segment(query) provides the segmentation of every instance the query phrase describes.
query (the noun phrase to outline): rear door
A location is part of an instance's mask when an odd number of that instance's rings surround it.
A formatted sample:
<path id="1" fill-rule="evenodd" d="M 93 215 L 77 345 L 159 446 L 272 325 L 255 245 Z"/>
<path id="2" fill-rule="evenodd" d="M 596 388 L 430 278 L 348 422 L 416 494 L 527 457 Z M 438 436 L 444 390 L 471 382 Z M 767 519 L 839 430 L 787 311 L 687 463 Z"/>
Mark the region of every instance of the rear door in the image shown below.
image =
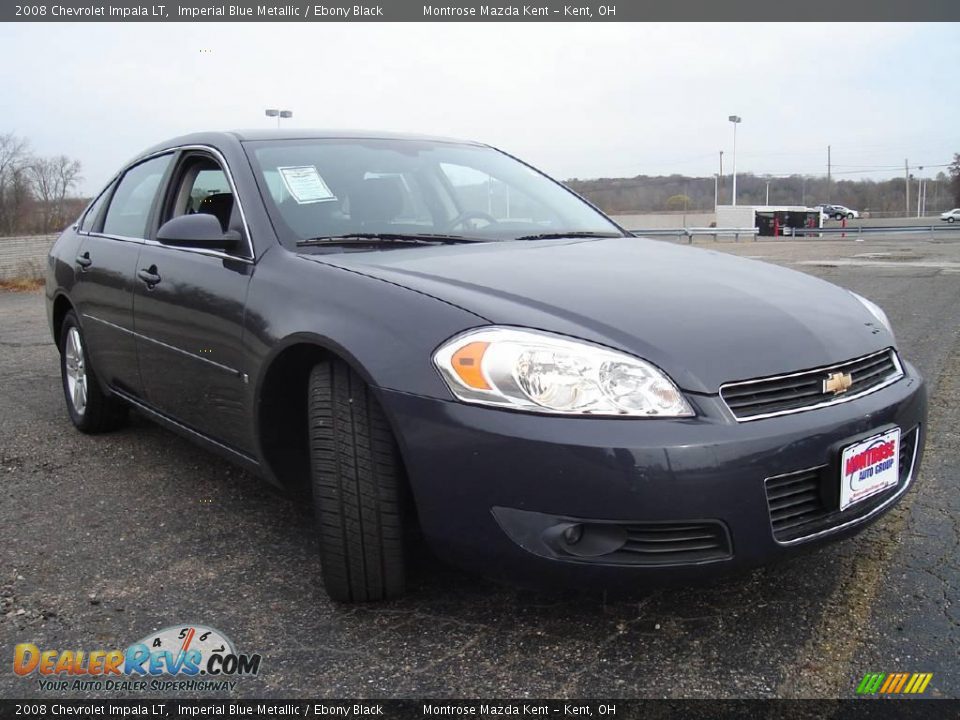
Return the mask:
<path id="1" fill-rule="evenodd" d="M 236 230 L 243 239 L 228 252 L 169 246 L 148 239 L 140 252 L 135 284 L 134 313 L 141 378 L 147 403 L 167 417 L 241 452 L 252 452 L 248 370 L 242 343 L 244 312 L 247 288 L 255 267 L 246 230 L 230 178 L 220 159 L 203 150 L 182 151 L 174 168 L 155 223 L 156 228 L 173 217 L 194 213 L 210 213 L 219 219 L 224 230 Z"/>
<path id="2" fill-rule="evenodd" d="M 137 261 L 156 203 L 163 179 L 170 166 L 172 153 L 151 158 L 129 168 L 114 185 L 108 188 L 87 213 L 79 230 L 83 239 L 75 260 L 77 269 L 76 282 L 71 292 L 71 299 L 79 314 L 91 363 L 101 382 L 138 397 L 141 391 L 133 319 L 133 291 Z"/>

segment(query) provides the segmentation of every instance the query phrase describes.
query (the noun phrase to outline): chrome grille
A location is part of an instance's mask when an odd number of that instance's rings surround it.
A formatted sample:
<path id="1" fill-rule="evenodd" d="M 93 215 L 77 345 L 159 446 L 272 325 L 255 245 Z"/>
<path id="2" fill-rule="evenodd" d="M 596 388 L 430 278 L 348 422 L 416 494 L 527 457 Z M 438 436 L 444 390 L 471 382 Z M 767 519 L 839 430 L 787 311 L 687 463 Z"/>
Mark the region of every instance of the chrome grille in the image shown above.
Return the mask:
<path id="1" fill-rule="evenodd" d="M 721 397 L 738 420 L 753 420 L 783 414 L 798 412 L 850 400 L 881 388 L 899 379 L 903 374 L 902 367 L 894 350 L 888 349 L 861 358 L 834 365 L 781 376 L 731 383 L 722 386 L 720 392 Z M 833 375 L 847 375 L 849 384 L 841 394 L 825 389 L 825 382 Z"/>

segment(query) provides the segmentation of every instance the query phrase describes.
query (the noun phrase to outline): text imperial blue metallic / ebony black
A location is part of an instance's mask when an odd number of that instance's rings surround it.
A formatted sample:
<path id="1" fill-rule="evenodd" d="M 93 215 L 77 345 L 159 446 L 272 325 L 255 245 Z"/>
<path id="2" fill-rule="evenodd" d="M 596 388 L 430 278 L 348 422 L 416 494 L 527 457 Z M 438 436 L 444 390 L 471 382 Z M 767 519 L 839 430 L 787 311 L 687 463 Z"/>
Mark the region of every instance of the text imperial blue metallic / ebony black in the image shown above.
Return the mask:
<path id="1" fill-rule="evenodd" d="M 751 260 L 632 236 L 576 194 L 513 157 L 482 144 L 426 137 L 315 131 L 191 134 L 154 147 L 123 167 L 51 250 L 46 287 L 50 325 L 59 349 L 67 410 L 79 430 L 98 433 L 118 426 L 131 406 L 279 485 L 309 487 L 315 504 L 325 585 L 332 598 L 347 601 L 383 599 L 403 592 L 408 541 L 416 532 L 449 560 L 502 577 L 591 587 L 634 586 L 706 576 L 773 561 L 814 543 L 851 535 L 895 505 L 916 477 L 924 441 L 926 402 L 923 380 L 899 352 L 884 312 L 865 298 L 807 275 Z"/>

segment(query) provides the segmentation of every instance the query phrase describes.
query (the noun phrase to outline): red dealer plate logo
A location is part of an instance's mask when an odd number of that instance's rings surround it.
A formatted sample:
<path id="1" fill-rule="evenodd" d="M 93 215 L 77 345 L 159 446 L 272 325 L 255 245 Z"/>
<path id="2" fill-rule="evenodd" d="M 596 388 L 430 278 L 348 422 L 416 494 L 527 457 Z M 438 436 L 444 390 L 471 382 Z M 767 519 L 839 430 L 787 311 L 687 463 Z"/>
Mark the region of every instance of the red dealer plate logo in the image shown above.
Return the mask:
<path id="1" fill-rule="evenodd" d="M 841 511 L 854 504 L 897 484 L 899 477 L 899 449 L 901 432 L 899 428 L 895 428 L 847 447 L 843 450 L 840 469 L 841 477 L 840 507 Z"/>

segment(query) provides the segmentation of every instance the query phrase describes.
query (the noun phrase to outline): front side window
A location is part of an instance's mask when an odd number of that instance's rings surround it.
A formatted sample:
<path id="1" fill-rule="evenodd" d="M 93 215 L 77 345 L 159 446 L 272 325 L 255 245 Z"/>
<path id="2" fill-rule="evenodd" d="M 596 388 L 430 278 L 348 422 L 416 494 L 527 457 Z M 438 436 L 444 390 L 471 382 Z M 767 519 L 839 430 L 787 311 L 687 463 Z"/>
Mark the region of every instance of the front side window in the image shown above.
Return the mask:
<path id="1" fill-rule="evenodd" d="M 168 154 L 151 159 L 133 167 L 125 173 L 112 197 L 103 225 L 103 234 L 142 239 L 146 236 L 148 219 L 164 174 L 173 156 Z"/>
<path id="2" fill-rule="evenodd" d="M 492 148 L 468 144 L 399 139 L 319 139 L 262 141 L 244 143 L 270 214 L 281 240 L 290 245 L 302 240 L 360 234 L 452 235 L 492 241 L 568 233 L 619 237 L 623 233 L 602 215 L 570 191 L 522 163 Z"/>
<path id="3" fill-rule="evenodd" d="M 205 156 L 195 156 L 187 159 L 176 174 L 176 180 L 172 207 L 162 221 L 181 215 L 201 213 L 211 214 L 217 218 L 225 232 L 229 229 L 235 204 L 232 190 L 225 173 L 215 161 Z"/>

